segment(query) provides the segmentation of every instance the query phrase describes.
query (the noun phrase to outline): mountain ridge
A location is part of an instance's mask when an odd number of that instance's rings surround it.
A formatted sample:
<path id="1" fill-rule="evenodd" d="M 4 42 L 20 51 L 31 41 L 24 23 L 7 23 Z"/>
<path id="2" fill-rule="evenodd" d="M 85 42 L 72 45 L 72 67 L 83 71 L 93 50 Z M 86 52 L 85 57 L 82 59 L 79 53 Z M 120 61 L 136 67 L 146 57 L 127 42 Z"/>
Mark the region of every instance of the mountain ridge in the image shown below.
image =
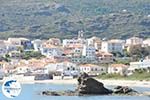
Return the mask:
<path id="1" fill-rule="evenodd" d="M 66 38 L 71 38 L 77 35 L 78 30 L 84 30 L 86 37 L 89 37 L 94 35 L 103 38 L 127 38 L 133 36 L 138 36 L 144 38 L 150 37 L 150 0 L 128 0 L 124 1 L 120 0 L 91 0 L 93 1 L 87 0 L 31 0 L 15 0 L 11 1 L 7 0 L 2 0 L 0 3 L 0 38 L 5 39 L 9 37 L 25 37 L 33 39 L 35 38 L 46 39 L 51 37 Z"/>

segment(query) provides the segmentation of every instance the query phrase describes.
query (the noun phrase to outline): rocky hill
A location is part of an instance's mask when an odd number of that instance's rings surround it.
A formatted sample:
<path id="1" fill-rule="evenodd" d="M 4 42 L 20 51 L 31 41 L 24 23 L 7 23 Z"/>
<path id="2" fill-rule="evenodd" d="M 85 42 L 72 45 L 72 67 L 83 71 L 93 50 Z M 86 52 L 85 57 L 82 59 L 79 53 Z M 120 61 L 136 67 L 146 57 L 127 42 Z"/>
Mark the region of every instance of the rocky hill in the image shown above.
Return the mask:
<path id="1" fill-rule="evenodd" d="M 76 36 L 79 30 L 84 30 L 86 37 L 90 37 L 90 36 L 94 35 L 98 36 L 102 38 L 127 38 L 131 36 L 138 36 L 146 38 L 150 36 L 150 0 L 1 0 L 0 3 L 0 38 L 3 39 L 10 37 L 26 37 L 31 39 L 36 38 L 46 39 L 51 37 L 66 38 L 70 38 Z"/>

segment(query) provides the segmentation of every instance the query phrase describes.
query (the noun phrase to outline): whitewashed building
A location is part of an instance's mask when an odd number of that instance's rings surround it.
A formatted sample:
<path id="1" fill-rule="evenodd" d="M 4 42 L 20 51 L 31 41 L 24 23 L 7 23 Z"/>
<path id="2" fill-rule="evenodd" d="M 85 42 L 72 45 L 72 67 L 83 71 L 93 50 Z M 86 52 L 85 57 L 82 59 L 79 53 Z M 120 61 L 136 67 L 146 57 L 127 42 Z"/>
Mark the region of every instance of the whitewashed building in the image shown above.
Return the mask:
<path id="1" fill-rule="evenodd" d="M 0 44 L 0 56 L 5 56 L 3 55 L 7 54 L 7 48 L 4 44 Z"/>
<path id="2" fill-rule="evenodd" d="M 101 44 L 102 42 L 100 38 L 93 36 L 95 37 L 92 37 L 88 39 L 87 40 L 87 44 L 90 45 L 94 46 L 96 50 L 100 50 L 101 48 Z"/>
<path id="3" fill-rule="evenodd" d="M 145 46 L 150 46 L 150 38 L 145 40 L 143 42 L 144 47 Z"/>
<path id="4" fill-rule="evenodd" d="M 111 74 L 115 74 L 126 75 L 127 74 L 128 66 L 123 64 L 111 64 L 108 68 L 108 73 Z"/>
<path id="5" fill-rule="evenodd" d="M 127 46 L 132 45 L 142 45 L 143 43 L 143 39 L 138 37 L 132 37 L 126 40 L 126 45 L 129 45 Z"/>
<path id="6" fill-rule="evenodd" d="M 36 39 L 38 40 L 33 40 L 32 42 L 34 50 L 36 51 L 40 51 L 41 46 L 42 44 L 42 40 Z"/>
<path id="7" fill-rule="evenodd" d="M 63 42 L 63 47 L 72 47 L 85 44 L 86 42 L 86 40 L 82 39 L 64 39 Z"/>
<path id="8" fill-rule="evenodd" d="M 96 53 L 96 58 L 99 64 L 100 63 L 112 63 L 113 61 L 113 54 L 112 54 L 108 52 L 100 52 Z"/>
<path id="9" fill-rule="evenodd" d="M 48 47 L 41 47 L 41 48 L 40 51 L 41 49 L 41 54 L 46 56 L 47 57 L 61 57 L 63 53 L 63 51 L 61 49 L 54 46 L 55 47 L 46 48 Z"/>
<path id="10" fill-rule="evenodd" d="M 85 41 L 83 34 L 83 31 L 79 31 L 78 34 L 78 38 L 68 39 L 64 39 L 63 41 L 63 45 L 62 43 L 63 47 L 72 47 L 80 45 L 84 45 L 86 43 L 86 39 Z"/>
<path id="11" fill-rule="evenodd" d="M 23 49 L 31 49 L 32 48 L 32 44 L 30 40 L 26 38 L 8 38 L 7 43 L 10 43 L 11 45 L 22 46 L 25 48 Z"/>
<path id="12" fill-rule="evenodd" d="M 31 68 L 27 66 L 20 66 L 15 69 L 18 75 L 19 74 L 24 74 L 28 72 L 31 72 Z"/>
<path id="13" fill-rule="evenodd" d="M 95 55 L 96 51 L 95 47 L 91 46 L 84 45 L 82 53 L 82 56 L 84 56 L 90 60 L 95 60 L 96 58 L 96 53 Z"/>
<path id="14" fill-rule="evenodd" d="M 111 40 L 102 42 L 102 44 L 101 51 L 108 52 L 118 52 L 123 53 L 123 50 L 124 42 L 125 41 L 121 40 L 113 39 L 115 40 Z"/>
<path id="15" fill-rule="evenodd" d="M 63 74 L 65 76 L 74 76 L 79 75 L 79 69 L 76 64 L 69 62 L 65 61 L 67 62 L 55 63 L 50 63 L 47 65 L 45 67 L 46 70 L 45 73 L 55 72 L 59 72 Z"/>
<path id="16" fill-rule="evenodd" d="M 46 40 L 47 43 L 52 45 L 59 46 L 61 45 L 61 40 L 58 38 L 50 38 L 47 42 Z"/>
<path id="17" fill-rule="evenodd" d="M 146 68 L 150 67 L 150 59 L 144 59 L 146 60 L 141 60 L 137 62 L 130 62 L 130 66 L 129 69 L 132 70 L 144 68 Z"/>
<path id="18" fill-rule="evenodd" d="M 83 73 L 84 72 L 89 74 L 90 75 L 99 75 L 103 73 L 104 73 L 108 72 L 106 71 L 106 67 L 98 66 L 100 65 L 88 64 L 82 64 L 84 65 L 79 65 L 80 69 L 80 72 Z"/>
<path id="19" fill-rule="evenodd" d="M 7 51 L 9 52 L 14 51 L 18 51 L 18 47 L 15 45 L 6 44 Z"/>

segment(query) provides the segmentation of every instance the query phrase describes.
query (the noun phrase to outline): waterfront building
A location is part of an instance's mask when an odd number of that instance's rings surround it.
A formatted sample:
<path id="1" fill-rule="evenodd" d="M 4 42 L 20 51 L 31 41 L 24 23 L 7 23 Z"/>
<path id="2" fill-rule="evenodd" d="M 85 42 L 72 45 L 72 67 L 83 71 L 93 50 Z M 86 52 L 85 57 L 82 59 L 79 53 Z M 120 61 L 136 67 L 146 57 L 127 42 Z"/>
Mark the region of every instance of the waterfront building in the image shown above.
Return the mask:
<path id="1" fill-rule="evenodd" d="M 53 64 L 53 62 L 46 65 L 45 68 L 47 69 L 46 72 L 46 73 L 50 73 L 53 72 L 51 73 L 59 72 L 65 76 L 77 76 L 79 73 L 79 69 L 76 64 L 66 61 L 64 62 L 54 62 Z"/>
<path id="2" fill-rule="evenodd" d="M 108 72 L 106 71 L 106 67 L 101 66 L 93 64 L 81 64 L 83 65 L 79 65 L 80 69 L 80 72 L 83 73 L 84 72 L 90 75 L 99 75 L 103 73 L 104 73 Z"/>
<path id="3" fill-rule="evenodd" d="M 31 68 L 27 66 L 18 66 L 15 70 L 16 73 L 19 74 L 23 74 L 31 72 Z"/>
<path id="4" fill-rule="evenodd" d="M 141 60 L 137 62 L 130 62 L 130 67 L 129 68 L 130 70 L 141 69 L 146 68 L 150 68 L 150 59 L 144 59 L 146 60 Z"/>
<path id="5" fill-rule="evenodd" d="M 123 64 L 113 64 L 109 65 L 108 69 L 108 73 L 111 74 L 115 74 L 126 75 L 127 73 L 128 66 Z"/>

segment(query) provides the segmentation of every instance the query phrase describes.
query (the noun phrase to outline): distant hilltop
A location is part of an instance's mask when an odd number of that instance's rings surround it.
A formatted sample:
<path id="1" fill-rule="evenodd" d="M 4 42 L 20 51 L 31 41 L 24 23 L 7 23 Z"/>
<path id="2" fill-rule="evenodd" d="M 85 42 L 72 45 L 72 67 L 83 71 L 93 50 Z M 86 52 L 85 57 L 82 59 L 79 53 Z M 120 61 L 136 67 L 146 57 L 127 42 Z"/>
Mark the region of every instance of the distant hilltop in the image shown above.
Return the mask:
<path id="1" fill-rule="evenodd" d="M 124 0 L 12 0 L 14 1 L 6 0 L 1 0 L 0 3 L 0 39 L 5 39 L 11 37 L 26 37 L 32 39 L 38 38 L 41 39 L 47 39 L 51 37 L 64 38 L 71 38 L 77 35 L 78 30 L 83 30 L 85 33 L 85 37 L 89 37 L 94 35 L 103 38 L 119 38 L 123 39 L 128 38 L 133 36 L 137 36 L 142 38 L 146 38 L 150 37 L 150 7 L 149 9 L 150 0 L 128 0 L 130 1 Z"/>

